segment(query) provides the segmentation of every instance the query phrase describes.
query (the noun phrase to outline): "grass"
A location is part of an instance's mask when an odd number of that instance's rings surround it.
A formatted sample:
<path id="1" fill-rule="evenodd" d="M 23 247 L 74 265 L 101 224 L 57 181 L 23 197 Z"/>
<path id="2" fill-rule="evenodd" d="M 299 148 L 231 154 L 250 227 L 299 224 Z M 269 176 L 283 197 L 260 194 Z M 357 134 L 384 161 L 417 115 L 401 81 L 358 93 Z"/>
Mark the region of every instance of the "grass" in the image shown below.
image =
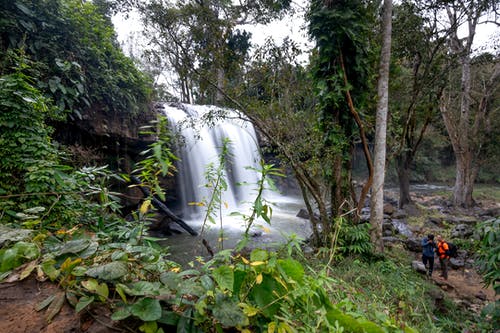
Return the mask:
<path id="1" fill-rule="evenodd" d="M 330 292 L 330 296 L 346 313 L 357 314 L 362 314 L 371 320 L 378 322 L 391 322 L 394 328 L 402 328 L 405 322 L 420 332 L 478 332 L 474 330 L 476 320 L 471 313 L 457 307 L 453 301 L 445 297 L 445 310 L 437 305 L 433 296 L 442 292 L 437 286 L 430 282 L 422 275 L 414 271 L 411 267 L 411 261 L 412 255 L 400 246 L 395 246 L 392 250 L 388 250 L 385 259 L 369 262 L 354 258 L 348 258 L 332 266 L 330 275 L 336 282 Z M 307 259 L 307 264 L 311 266 L 313 270 L 319 270 L 325 265 L 323 261 L 316 257 Z"/>
<path id="2" fill-rule="evenodd" d="M 479 201 L 484 200 L 489 200 L 497 202 L 500 202 L 500 185 L 484 184 L 477 184 L 474 188 L 473 195 L 474 199 Z"/>

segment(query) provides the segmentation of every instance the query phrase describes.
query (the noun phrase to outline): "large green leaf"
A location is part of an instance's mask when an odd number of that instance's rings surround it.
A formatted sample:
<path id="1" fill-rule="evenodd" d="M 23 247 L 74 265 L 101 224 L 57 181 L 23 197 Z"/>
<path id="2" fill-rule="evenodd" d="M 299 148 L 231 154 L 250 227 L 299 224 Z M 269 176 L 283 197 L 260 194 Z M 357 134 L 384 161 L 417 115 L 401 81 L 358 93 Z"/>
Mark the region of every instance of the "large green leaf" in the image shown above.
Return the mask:
<path id="1" fill-rule="evenodd" d="M 121 285 L 124 291 L 128 294 L 132 296 L 136 296 L 159 295 L 159 291 L 162 285 L 158 282 L 139 281 L 134 283 L 126 285 Z"/>
<path id="2" fill-rule="evenodd" d="M 3 246 L 5 242 L 9 241 L 10 242 L 14 242 L 22 240 L 27 238 L 31 235 L 32 231 L 33 230 L 21 229 L 13 229 L 3 225 L 0 225 L 0 247 L 2 247 Z"/>
<path id="3" fill-rule="evenodd" d="M 250 294 L 251 297 L 255 302 L 262 310 L 262 313 L 268 317 L 268 318 L 272 318 L 276 313 L 279 308 L 279 302 L 275 302 L 277 297 L 281 294 L 282 288 L 279 283 L 275 281 L 272 275 L 267 274 L 263 274 L 263 279 L 261 283 L 254 285 Z"/>
<path id="4" fill-rule="evenodd" d="M 118 261 L 112 262 L 107 264 L 91 268 L 87 270 L 86 274 L 89 276 L 106 280 L 113 280 L 122 277 L 128 273 L 127 265 L 125 262 Z"/>
<path id="5" fill-rule="evenodd" d="M 268 252 L 264 250 L 260 249 L 255 249 L 251 252 L 250 256 L 250 260 L 253 262 L 264 261 L 268 259 Z"/>
<path id="6" fill-rule="evenodd" d="M 278 260 L 278 266 L 281 271 L 289 278 L 297 282 L 302 282 L 304 275 L 304 269 L 302 265 L 297 261 L 293 259 L 289 258 L 287 259 L 282 259 Z"/>
<path id="7" fill-rule="evenodd" d="M 243 325 L 248 323 L 248 319 L 240 308 L 237 303 L 226 297 L 218 297 L 215 305 L 213 308 L 213 314 L 214 318 L 224 326 L 229 327 L 235 327 L 239 325 Z"/>
<path id="8" fill-rule="evenodd" d="M 150 298 L 144 298 L 133 304 L 130 308 L 130 312 L 135 316 L 139 317 L 142 321 L 154 321 L 160 319 L 162 315 L 162 311 L 161 306 L 159 300 Z"/>
<path id="9" fill-rule="evenodd" d="M 78 239 L 76 240 L 72 240 L 65 243 L 64 244 L 60 250 L 59 249 L 58 255 L 66 254 L 67 253 L 71 253 L 76 254 L 84 250 L 89 247 L 90 243 L 90 239 Z"/>
<path id="10" fill-rule="evenodd" d="M 234 282 L 234 274 L 233 269 L 228 266 L 221 266 L 213 270 L 213 276 L 215 280 L 221 289 L 226 290 L 233 292 Z"/>

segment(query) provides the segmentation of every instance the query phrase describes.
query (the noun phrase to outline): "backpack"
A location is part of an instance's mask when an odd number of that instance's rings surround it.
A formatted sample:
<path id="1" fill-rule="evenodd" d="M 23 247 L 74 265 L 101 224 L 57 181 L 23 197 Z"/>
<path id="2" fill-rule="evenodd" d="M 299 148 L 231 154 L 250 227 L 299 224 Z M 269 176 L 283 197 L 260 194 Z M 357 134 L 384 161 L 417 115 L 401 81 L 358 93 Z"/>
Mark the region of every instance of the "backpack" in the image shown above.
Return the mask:
<path id="1" fill-rule="evenodd" d="M 457 247 L 454 243 L 448 242 L 447 243 L 449 248 L 446 254 L 450 257 L 454 258 L 457 257 L 458 248 Z"/>

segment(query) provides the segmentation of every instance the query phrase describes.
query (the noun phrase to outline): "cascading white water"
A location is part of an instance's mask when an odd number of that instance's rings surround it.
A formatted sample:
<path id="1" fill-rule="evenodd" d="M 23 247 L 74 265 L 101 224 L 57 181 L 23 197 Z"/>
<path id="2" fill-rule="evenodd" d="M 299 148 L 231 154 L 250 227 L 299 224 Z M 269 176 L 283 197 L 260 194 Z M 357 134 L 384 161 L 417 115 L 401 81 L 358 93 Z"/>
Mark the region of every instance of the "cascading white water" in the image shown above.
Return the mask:
<path id="1" fill-rule="evenodd" d="M 196 122 L 211 109 L 207 106 L 182 104 L 177 105 L 164 104 L 163 109 L 169 120 L 170 126 L 184 138 L 184 142 L 176 153 L 180 160 L 177 166 L 178 170 L 179 191 L 183 219 L 196 219 L 201 212 L 198 206 L 189 204 L 195 202 L 207 201 L 211 195 L 211 189 L 204 186 L 207 182 L 205 175 L 208 165 L 213 162 L 214 168 L 218 167 L 218 159 L 225 139 L 229 139 L 228 150 L 229 154 L 224 173 L 228 188 L 223 194 L 222 200 L 223 204 L 223 213 L 229 213 L 237 210 L 239 204 L 251 199 L 252 190 L 259 179 L 259 175 L 255 170 L 259 166 L 260 154 L 255 131 L 251 123 L 239 119 L 234 111 L 227 110 L 227 117 L 218 121 L 215 126 L 208 126 L 198 123 L 195 131 L 191 122 Z M 238 185 L 246 182 L 249 185 Z"/>
<path id="2" fill-rule="evenodd" d="M 241 216 L 228 216 L 233 212 L 239 212 L 247 215 L 251 215 L 251 207 L 246 203 L 255 200 L 257 184 L 261 176 L 255 169 L 259 170 L 261 158 L 254 128 L 249 122 L 243 122 L 234 111 L 227 111 L 226 118 L 211 126 L 198 125 L 193 127 L 191 120 L 195 121 L 215 107 L 180 104 L 170 105 L 166 104 L 162 107 L 169 120 L 170 126 L 184 138 L 184 143 L 179 146 L 176 154 L 180 159 L 177 172 L 180 204 L 182 211 L 182 217 L 191 227 L 199 232 L 203 231 L 202 237 L 217 251 L 222 249 L 233 248 L 242 237 L 246 227 Z M 272 220 L 271 225 L 259 218 L 252 226 L 253 230 L 252 235 L 256 235 L 248 246 L 271 247 L 278 243 L 282 243 L 291 233 L 306 238 L 311 232 L 309 222 L 296 216 L 296 212 L 303 208 L 303 200 L 297 197 L 280 195 L 275 193 L 264 192 L 265 199 L 272 200 Z M 229 155 L 225 170 L 228 189 L 223 195 L 222 201 L 226 203 L 220 216 L 220 224 L 203 227 L 203 219 L 206 208 L 189 205 L 190 202 L 198 202 L 209 199 L 212 190 L 203 186 L 206 182 L 205 174 L 208 163 L 214 163 L 214 168 L 218 167 L 218 159 L 224 139 L 229 139 L 231 143 L 228 147 Z M 207 255 L 207 248 L 200 242 L 193 241 L 192 236 L 185 232 L 162 241 L 164 245 L 169 247 L 173 258 L 178 262 L 188 262 L 197 255 Z M 240 183 L 247 183 L 247 185 L 236 185 Z"/>

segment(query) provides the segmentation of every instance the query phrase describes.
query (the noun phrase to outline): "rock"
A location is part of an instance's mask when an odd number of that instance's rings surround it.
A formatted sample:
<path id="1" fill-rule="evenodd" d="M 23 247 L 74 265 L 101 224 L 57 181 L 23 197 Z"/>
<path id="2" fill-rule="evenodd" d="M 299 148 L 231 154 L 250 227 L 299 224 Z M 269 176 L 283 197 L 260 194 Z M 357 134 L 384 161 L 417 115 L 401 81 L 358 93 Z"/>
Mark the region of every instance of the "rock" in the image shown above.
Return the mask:
<path id="1" fill-rule="evenodd" d="M 477 298 L 483 301 L 486 301 L 487 300 L 487 296 L 484 292 L 480 290 L 475 296 Z"/>
<path id="2" fill-rule="evenodd" d="M 383 207 L 383 210 L 384 214 L 391 215 L 395 212 L 395 210 L 394 206 L 390 203 L 385 203 Z"/>
<path id="3" fill-rule="evenodd" d="M 435 216 L 431 216 L 428 218 L 428 222 L 430 222 L 430 223 L 435 225 L 441 227 L 443 226 L 442 219 L 443 218 Z"/>
<path id="4" fill-rule="evenodd" d="M 465 263 L 463 259 L 455 258 L 450 258 L 449 263 L 451 268 L 455 269 L 459 269 L 464 267 L 465 265 Z"/>
<path id="5" fill-rule="evenodd" d="M 476 218 L 475 217 L 467 216 L 449 216 L 448 215 L 447 220 L 449 223 L 458 224 L 463 224 L 474 225 L 478 222 Z"/>
<path id="6" fill-rule="evenodd" d="M 383 242 L 386 243 L 390 243 L 388 244 L 402 242 L 402 240 L 400 238 L 392 236 L 388 236 L 386 237 L 382 237 Z"/>
<path id="7" fill-rule="evenodd" d="M 403 235 L 407 237 L 412 237 L 413 235 L 413 233 L 411 229 L 409 228 L 406 220 L 402 220 L 394 219 L 393 218 L 392 223 L 397 233 Z"/>
<path id="8" fill-rule="evenodd" d="M 427 273 L 427 270 L 424 264 L 421 262 L 417 260 L 413 260 L 415 261 L 412 261 L 412 268 L 416 271 L 422 273 Z"/>
<path id="9" fill-rule="evenodd" d="M 451 237 L 456 238 L 465 238 L 472 235 L 473 234 L 473 230 L 471 226 L 464 224 L 458 224 L 460 225 L 456 225 L 451 232 Z"/>
<path id="10" fill-rule="evenodd" d="M 307 219 L 309 219 L 309 214 L 307 210 L 303 208 L 301 208 L 297 214 L 296 216 L 300 218 Z"/>
<path id="11" fill-rule="evenodd" d="M 405 246 L 409 251 L 416 252 L 421 252 L 422 250 L 421 240 L 420 239 L 410 238 L 405 241 Z"/>
<path id="12" fill-rule="evenodd" d="M 391 223 L 393 222 L 388 222 L 384 221 L 384 224 L 383 222 L 382 227 L 383 231 L 390 230 L 392 232 L 393 232 L 395 228 L 393 224 Z"/>
<path id="13" fill-rule="evenodd" d="M 500 207 L 493 207 L 480 212 L 479 215 L 480 216 L 487 216 L 496 217 L 500 216 Z"/>
<path id="14" fill-rule="evenodd" d="M 398 209 L 394 214 L 393 212 L 392 218 L 397 219 L 403 219 L 407 217 L 408 215 L 404 210 Z"/>

